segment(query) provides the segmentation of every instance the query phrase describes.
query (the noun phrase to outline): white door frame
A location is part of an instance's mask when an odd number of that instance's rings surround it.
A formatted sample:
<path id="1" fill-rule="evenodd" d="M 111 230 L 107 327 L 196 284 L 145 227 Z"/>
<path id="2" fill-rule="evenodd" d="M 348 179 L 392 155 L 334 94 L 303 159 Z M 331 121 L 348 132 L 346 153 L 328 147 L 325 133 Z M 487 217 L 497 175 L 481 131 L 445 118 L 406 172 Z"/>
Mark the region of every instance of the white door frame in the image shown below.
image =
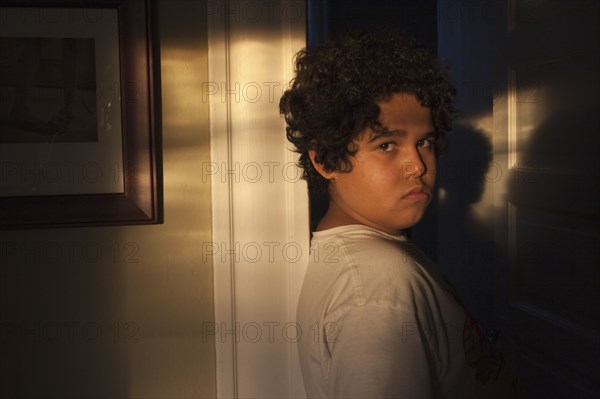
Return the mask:
<path id="1" fill-rule="evenodd" d="M 297 158 L 286 141 L 284 122 L 278 111 L 279 98 L 293 76 L 292 60 L 295 53 L 305 46 L 305 15 L 304 0 L 283 0 L 259 3 L 223 0 L 213 0 L 208 11 L 209 82 L 203 85 L 202 97 L 210 103 L 211 163 L 203 166 L 203 177 L 210 176 L 212 187 L 212 243 L 203 243 L 203 254 L 212 255 L 214 270 L 215 323 L 203 323 L 203 337 L 214 337 L 216 350 L 217 394 L 219 398 L 268 397 L 304 397 L 295 343 L 298 330 L 295 324 L 295 309 L 308 258 L 309 238 L 308 196 L 305 182 L 298 179 L 299 172 L 295 164 Z"/>

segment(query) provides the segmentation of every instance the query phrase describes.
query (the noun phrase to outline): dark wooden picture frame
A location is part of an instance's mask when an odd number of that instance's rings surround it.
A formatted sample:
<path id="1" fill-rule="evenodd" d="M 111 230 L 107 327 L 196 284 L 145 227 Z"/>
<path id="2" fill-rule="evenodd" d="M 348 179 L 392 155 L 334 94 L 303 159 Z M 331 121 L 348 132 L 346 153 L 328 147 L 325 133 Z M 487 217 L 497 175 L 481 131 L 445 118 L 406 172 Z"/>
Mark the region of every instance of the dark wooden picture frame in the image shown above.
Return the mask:
<path id="1" fill-rule="evenodd" d="M 160 161 L 160 90 L 158 46 L 154 45 L 157 33 L 152 20 L 152 8 L 154 4 L 150 0 L 10 1 L 0 0 L 0 7 L 32 7 L 109 8 L 116 9 L 118 15 L 122 127 L 123 137 L 123 172 L 124 192 L 112 194 L 90 194 L 0 197 L 0 229 L 110 225 L 153 224 L 162 222 L 161 196 L 160 192 L 162 187 Z"/>

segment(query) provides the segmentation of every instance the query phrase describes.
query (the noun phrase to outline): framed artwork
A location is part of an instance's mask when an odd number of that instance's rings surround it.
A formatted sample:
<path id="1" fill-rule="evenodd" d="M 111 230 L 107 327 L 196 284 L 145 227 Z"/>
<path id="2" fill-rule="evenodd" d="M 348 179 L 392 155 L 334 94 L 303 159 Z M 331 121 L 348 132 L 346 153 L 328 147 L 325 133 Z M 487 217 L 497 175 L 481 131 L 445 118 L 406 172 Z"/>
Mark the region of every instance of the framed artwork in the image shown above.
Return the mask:
<path id="1" fill-rule="evenodd" d="M 160 194 L 159 100 L 158 55 L 154 42 L 151 3 L 147 0 L 57 1 L 0 1 L 0 228 L 13 228 L 161 223 Z"/>

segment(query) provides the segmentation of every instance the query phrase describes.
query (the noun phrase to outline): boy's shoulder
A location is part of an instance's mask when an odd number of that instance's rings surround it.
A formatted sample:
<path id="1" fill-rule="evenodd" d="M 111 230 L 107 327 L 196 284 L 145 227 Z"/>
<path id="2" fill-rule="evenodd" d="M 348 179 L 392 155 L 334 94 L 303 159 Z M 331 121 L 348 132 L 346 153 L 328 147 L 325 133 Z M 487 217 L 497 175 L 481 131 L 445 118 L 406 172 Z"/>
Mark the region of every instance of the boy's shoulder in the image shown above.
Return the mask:
<path id="1" fill-rule="evenodd" d="M 357 227 L 344 229 L 333 234 L 321 235 L 313 242 L 313 250 L 319 252 L 322 264 L 335 265 L 338 277 L 335 283 L 347 287 L 354 287 L 354 302 L 359 305 L 372 302 L 394 304 L 402 303 L 406 305 L 413 302 L 415 296 L 421 296 L 431 289 L 432 277 L 423 263 L 419 258 L 415 245 L 409 241 L 405 237 L 389 235 L 370 228 Z"/>
<path id="2" fill-rule="evenodd" d="M 406 268 L 410 269 L 416 265 L 419 258 L 417 247 L 404 236 L 393 236 L 365 226 L 353 225 L 341 229 L 316 236 L 311 243 L 314 251 L 326 252 L 330 260 L 343 263 L 348 266 L 358 266 L 368 268 L 374 267 L 380 268 L 386 265 L 391 266 L 394 270 Z"/>

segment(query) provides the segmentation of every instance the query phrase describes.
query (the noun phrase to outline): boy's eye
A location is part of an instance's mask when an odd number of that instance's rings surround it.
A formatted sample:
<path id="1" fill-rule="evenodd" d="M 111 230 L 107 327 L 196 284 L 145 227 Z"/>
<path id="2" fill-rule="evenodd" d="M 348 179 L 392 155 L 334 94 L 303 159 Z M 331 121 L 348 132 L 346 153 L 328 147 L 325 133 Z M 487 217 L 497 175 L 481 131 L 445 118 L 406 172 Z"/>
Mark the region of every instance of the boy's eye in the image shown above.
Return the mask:
<path id="1" fill-rule="evenodd" d="M 389 152 L 396 148 L 396 144 L 392 142 L 387 142 L 385 143 L 380 144 L 378 148 L 382 151 L 385 152 Z"/>
<path id="2" fill-rule="evenodd" d="M 425 139 L 423 139 L 418 141 L 417 144 L 417 146 L 425 148 L 432 148 L 433 146 L 433 139 L 429 138 Z"/>

